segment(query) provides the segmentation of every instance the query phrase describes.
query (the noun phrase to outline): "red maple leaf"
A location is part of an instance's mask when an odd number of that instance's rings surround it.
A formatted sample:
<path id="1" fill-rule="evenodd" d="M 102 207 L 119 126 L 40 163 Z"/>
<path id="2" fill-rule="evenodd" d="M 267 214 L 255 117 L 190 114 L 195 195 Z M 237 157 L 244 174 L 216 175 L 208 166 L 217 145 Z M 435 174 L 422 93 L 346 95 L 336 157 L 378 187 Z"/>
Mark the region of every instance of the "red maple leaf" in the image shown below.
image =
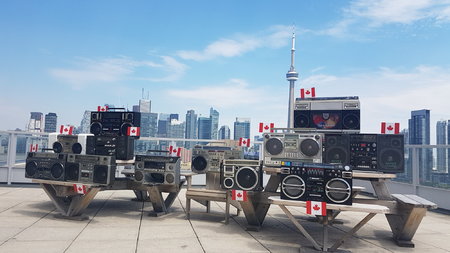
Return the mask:
<path id="1" fill-rule="evenodd" d="M 243 194 L 239 193 L 238 192 L 237 197 L 241 198 L 243 196 L 241 195 Z"/>
<path id="2" fill-rule="evenodd" d="M 80 187 L 78 187 L 78 191 L 82 191 L 83 189 Z"/>
<path id="3" fill-rule="evenodd" d="M 246 141 L 244 140 L 241 142 L 244 144 L 246 144 Z"/>
<path id="4" fill-rule="evenodd" d="M 393 129 L 393 128 L 390 124 L 387 128 L 387 130 L 392 131 Z"/>
<path id="5" fill-rule="evenodd" d="M 321 209 L 320 208 L 316 203 L 313 208 L 316 212 L 317 211 Z"/>
<path id="6" fill-rule="evenodd" d="M 101 111 L 105 111 L 105 108 L 102 108 Z"/>
<path id="7" fill-rule="evenodd" d="M 64 128 L 64 132 L 68 132 L 68 129 L 66 128 Z"/>
<path id="8" fill-rule="evenodd" d="M 308 90 L 304 93 L 308 95 L 310 94 L 310 91 Z"/>
<path id="9" fill-rule="evenodd" d="M 136 130 L 134 129 L 130 132 L 135 133 L 136 133 Z"/>
<path id="10" fill-rule="evenodd" d="M 264 128 L 266 130 L 270 129 L 268 128 L 270 127 L 266 125 Z"/>

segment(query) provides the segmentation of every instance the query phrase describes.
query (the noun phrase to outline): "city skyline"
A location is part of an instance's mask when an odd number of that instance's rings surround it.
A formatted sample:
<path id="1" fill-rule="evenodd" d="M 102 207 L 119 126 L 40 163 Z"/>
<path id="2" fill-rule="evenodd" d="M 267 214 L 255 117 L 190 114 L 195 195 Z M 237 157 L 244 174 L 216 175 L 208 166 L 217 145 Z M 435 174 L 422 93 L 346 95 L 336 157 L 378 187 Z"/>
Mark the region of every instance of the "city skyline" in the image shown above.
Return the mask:
<path id="1" fill-rule="evenodd" d="M 58 124 L 79 124 L 79 118 L 85 110 L 93 110 L 99 105 L 109 103 L 130 109 L 141 96 L 141 89 L 146 88 L 153 112 L 176 112 L 182 115 L 191 108 L 200 115 L 208 115 L 208 108 L 212 107 L 220 112 L 220 125 L 232 125 L 236 117 L 251 117 L 251 137 L 257 134 L 256 125 L 260 122 L 274 122 L 276 127 L 285 127 L 289 85 L 285 75 L 289 69 L 292 31 L 296 32 L 296 51 L 295 68 L 300 76 L 294 91 L 297 98 L 300 88 L 316 87 L 317 96 L 359 96 L 361 103 L 362 132 L 379 133 L 380 122 L 401 122 L 401 128 L 406 128 L 410 111 L 427 109 L 431 111 L 431 124 L 450 118 L 446 109 L 450 95 L 450 52 L 446 43 L 450 38 L 450 3 L 440 1 L 426 2 L 404 1 L 359 0 L 355 1 L 289 1 L 282 4 L 273 2 L 244 3 L 233 1 L 212 4 L 176 2 L 155 4 L 137 0 L 132 4 L 95 2 L 69 3 L 45 1 L 39 3 L 3 2 L 0 9 L 0 31 L 3 35 L 0 64 L 0 130 L 23 128 L 27 124 L 30 111 L 53 112 L 58 115 Z M 296 15 L 286 15 L 286 5 L 296 10 Z M 173 14 L 168 22 L 167 13 Z M 435 135 L 433 126 L 431 136 Z"/>

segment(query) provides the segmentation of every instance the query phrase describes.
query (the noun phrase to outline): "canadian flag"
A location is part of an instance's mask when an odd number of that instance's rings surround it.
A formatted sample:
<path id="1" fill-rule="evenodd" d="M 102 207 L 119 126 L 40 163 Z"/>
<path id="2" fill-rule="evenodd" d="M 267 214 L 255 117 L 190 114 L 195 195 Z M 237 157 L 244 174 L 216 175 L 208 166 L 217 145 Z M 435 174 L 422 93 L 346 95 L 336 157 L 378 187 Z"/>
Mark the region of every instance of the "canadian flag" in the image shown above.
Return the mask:
<path id="1" fill-rule="evenodd" d="M 169 155 L 171 156 L 175 156 L 180 157 L 181 155 L 181 149 L 183 148 L 174 146 L 170 145 L 172 146 L 169 146 Z"/>
<path id="2" fill-rule="evenodd" d="M 28 152 L 38 152 L 38 144 L 33 144 L 35 145 L 31 144 L 30 145 L 30 151 Z"/>
<path id="3" fill-rule="evenodd" d="M 306 213 L 312 215 L 317 215 L 326 216 L 326 202 L 311 201 L 307 201 L 306 204 Z"/>
<path id="4" fill-rule="evenodd" d="M 261 133 L 271 131 L 269 132 L 273 133 L 274 123 L 265 124 L 262 122 L 260 123 L 259 124 L 259 132 Z"/>
<path id="5" fill-rule="evenodd" d="M 86 191 L 86 186 L 82 184 L 73 184 L 74 190 L 76 193 L 81 194 L 86 194 L 87 190 Z"/>
<path id="6" fill-rule="evenodd" d="M 300 96 L 302 99 L 305 98 L 311 98 L 315 97 L 315 87 L 311 87 L 313 88 L 306 89 L 302 88 L 300 91 Z"/>
<path id="7" fill-rule="evenodd" d="M 243 146 L 250 147 L 250 139 L 248 138 L 240 138 L 239 141 L 239 146 Z"/>
<path id="8" fill-rule="evenodd" d="M 127 135 L 130 136 L 140 136 L 140 127 L 128 127 L 127 131 Z"/>
<path id="9" fill-rule="evenodd" d="M 74 127 L 72 126 L 64 125 L 60 125 L 60 134 L 65 134 L 72 135 Z"/>
<path id="10" fill-rule="evenodd" d="M 247 191 L 241 190 L 232 190 L 232 200 L 241 201 L 247 201 Z"/>
<path id="11" fill-rule="evenodd" d="M 98 106 L 97 109 L 98 112 L 104 112 L 108 111 L 108 106 Z"/>
<path id="12" fill-rule="evenodd" d="M 400 123 L 390 123 L 382 122 L 381 125 L 381 133 L 384 134 L 399 134 L 400 130 Z"/>

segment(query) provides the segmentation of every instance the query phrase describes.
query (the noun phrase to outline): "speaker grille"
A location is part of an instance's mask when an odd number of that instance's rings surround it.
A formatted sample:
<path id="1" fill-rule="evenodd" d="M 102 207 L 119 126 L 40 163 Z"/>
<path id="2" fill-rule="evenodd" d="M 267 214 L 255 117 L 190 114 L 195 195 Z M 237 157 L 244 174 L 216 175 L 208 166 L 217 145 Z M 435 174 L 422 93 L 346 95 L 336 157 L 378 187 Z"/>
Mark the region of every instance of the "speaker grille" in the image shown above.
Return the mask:
<path id="1" fill-rule="evenodd" d="M 253 167 L 240 167 L 236 173 L 236 182 L 239 187 L 244 190 L 251 190 L 257 186 L 258 182 L 258 175 Z"/>
<path id="2" fill-rule="evenodd" d="M 79 164 L 72 163 L 68 163 L 67 165 L 66 163 L 66 172 L 65 176 L 67 181 L 78 181 L 79 179 Z"/>
<path id="3" fill-rule="evenodd" d="M 282 190 L 285 195 L 291 199 L 297 199 L 301 197 L 305 192 L 305 183 L 303 179 L 299 176 L 295 175 L 288 175 L 283 179 L 282 184 Z"/>
<path id="4" fill-rule="evenodd" d="M 37 163 L 33 161 L 31 162 L 26 163 L 25 172 L 26 170 L 26 175 L 30 176 L 31 177 L 35 175 L 37 171 Z"/>
<path id="5" fill-rule="evenodd" d="M 58 179 L 63 175 L 64 169 L 63 165 L 59 163 L 56 163 L 52 165 L 51 170 L 51 174 L 52 178 L 57 179 Z"/>
<path id="6" fill-rule="evenodd" d="M 126 136 L 128 131 L 129 126 L 130 127 L 132 127 L 134 126 L 130 123 L 123 123 L 121 126 L 121 134 L 122 136 Z"/>
<path id="7" fill-rule="evenodd" d="M 52 146 L 53 150 L 55 153 L 59 153 L 63 152 L 63 147 L 61 143 L 59 142 L 54 142 Z"/>
<path id="8" fill-rule="evenodd" d="M 351 196 L 351 187 L 348 182 L 347 182 L 343 179 L 339 178 L 335 178 L 328 181 L 328 182 L 325 187 L 325 192 L 328 198 L 333 202 L 338 203 L 342 203 L 349 199 Z"/>
<path id="9" fill-rule="evenodd" d="M 344 110 L 343 125 L 343 129 L 360 129 L 360 118 L 358 114 L 356 113 L 345 113 L 345 111 Z"/>
<path id="10" fill-rule="evenodd" d="M 399 151 L 395 149 L 385 149 L 380 152 L 379 160 L 380 166 L 381 169 L 387 171 L 393 171 L 402 170 L 403 166 L 403 154 Z"/>
<path id="11" fill-rule="evenodd" d="M 135 172 L 135 180 L 138 181 L 142 181 L 144 177 L 143 173 L 141 172 L 143 171 L 138 171 L 140 170 L 136 171 Z"/>
<path id="12" fill-rule="evenodd" d="M 82 146 L 81 144 L 77 142 L 78 143 L 74 143 L 72 146 L 72 152 L 75 154 L 81 154 L 82 150 Z"/>
<path id="13" fill-rule="evenodd" d="M 164 183 L 164 174 L 162 173 L 147 173 L 145 176 L 146 181 L 152 183 L 160 183 L 160 184 Z"/>
<path id="14" fill-rule="evenodd" d="M 193 159 L 192 164 L 193 169 L 194 169 L 199 172 L 204 172 L 207 166 L 207 160 L 202 156 L 198 156 Z"/>
<path id="15" fill-rule="evenodd" d="M 294 127 L 297 128 L 308 128 L 310 125 L 310 120 L 307 114 L 306 113 L 302 113 L 299 111 L 295 111 L 294 114 Z"/>
<path id="16" fill-rule="evenodd" d="M 302 141 L 300 145 L 300 150 L 304 155 L 309 156 L 314 156 L 318 154 L 320 150 L 320 146 L 319 145 L 315 140 L 311 139 L 306 139 Z"/>
<path id="17" fill-rule="evenodd" d="M 95 135 L 99 135 L 102 131 L 102 126 L 99 122 L 95 122 L 91 124 L 90 128 L 90 132 Z"/>
<path id="18" fill-rule="evenodd" d="M 225 178 L 223 182 L 224 186 L 227 188 L 232 188 L 234 185 L 234 180 L 231 178 Z"/>
<path id="19" fill-rule="evenodd" d="M 265 148 L 268 153 L 272 155 L 279 155 L 283 150 L 283 145 L 282 141 L 276 138 L 270 138 L 266 143 Z"/>
<path id="20" fill-rule="evenodd" d="M 108 178 L 108 170 L 109 170 L 108 166 L 100 165 L 95 165 L 94 168 L 94 175 L 93 182 L 96 183 L 107 184 Z"/>
<path id="21" fill-rule="evenodd" d="M 168 173 L 167 175 L 166 173 L 165 179 L 167 183 L 172 184 L 175 182 L 175 177 L 172 173 Z"/>

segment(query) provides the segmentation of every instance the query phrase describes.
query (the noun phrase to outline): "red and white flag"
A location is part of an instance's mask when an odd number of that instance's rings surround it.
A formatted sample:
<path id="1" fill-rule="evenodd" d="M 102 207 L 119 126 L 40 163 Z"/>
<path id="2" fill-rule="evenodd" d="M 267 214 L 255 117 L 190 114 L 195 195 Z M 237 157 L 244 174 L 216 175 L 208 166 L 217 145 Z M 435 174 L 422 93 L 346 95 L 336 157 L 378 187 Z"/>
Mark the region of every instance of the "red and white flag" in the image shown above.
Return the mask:
<path id="1" fill-rule="evenodd" d="M 273 127 L 274 129 L 274 123 L 265 124 L 262 122 L 260 122 L 259 125 L 259 132 L 261 133 L 265 132 L 269 132 L 273 133 L 274 132 Z"/>
<path id="2" fill-rule="evenodd" d="M 307 201 L 306 204 L 306 213 L 312 215 L 317 215 L 326 216 L 326 202 L 312 201 Z"/>
<path id="3" fill-rule="evenodd" d="M 248 138 L 240 138 L 239 141 L 239 146 L 243 146 L 250 147 L 250 139 Z"/>
<path id="4" fill-rule="evenodd" d="M 82 184 L 73 184 L 74 190 L 76 193 L 81 194 L 86 194 L 87 190 L 86 191 L 86 186 Z"/>
<path id="5" fill-rule="evenodd" d="M 98 112 L 104 112 L 108 111 L 108 106 L 98 106 L 97 109 Z"/>
<path id="6" fill-rule="evenodd" d="M 232 200 L 241 201 L 247 201 L 248 197 L 247 199 L 247 191 L 241 190 L 232 190 Z"/>
<path id="7" fill-rule="evenodd" d="M 390 123 L 382 122 L 381 125 L 381 133 L 384 134 L 399 134 L 400 130 L 400 123 Z"/>
<path id="8" fill-rule="evenodd" d="M 60 125 L 60 134 L 64 134 L 71 135 L 73 134 L 73 131 L 74 127 L 73 126 L 65 125 Z"/>
<path id="9" fill-rule="evenodd" d="M 315 97 L 315 87 L 310 88 L 306 89 L 302 88 L 300 91 L 300 98 L 311 98 Z"/>
<path id="10" fill-rule="evenodd" d="M 169 155 L 171 156 L 175 156 L 180 157 L 181 155 L 181 149 L 183 148 L 174 146 L 170 145 L 172 146 L 169 146 Z"/>
<path id="11" fill-rule="evenodd" d="M 140 127 L 128 127 L 127 132 L 127 136 L 140 136 Z"/>
<path id="12" fill-rule="evenodd" d="M 30 151 L 28 152 L 38 152 L 38 144 L 30 144 Z"/>

